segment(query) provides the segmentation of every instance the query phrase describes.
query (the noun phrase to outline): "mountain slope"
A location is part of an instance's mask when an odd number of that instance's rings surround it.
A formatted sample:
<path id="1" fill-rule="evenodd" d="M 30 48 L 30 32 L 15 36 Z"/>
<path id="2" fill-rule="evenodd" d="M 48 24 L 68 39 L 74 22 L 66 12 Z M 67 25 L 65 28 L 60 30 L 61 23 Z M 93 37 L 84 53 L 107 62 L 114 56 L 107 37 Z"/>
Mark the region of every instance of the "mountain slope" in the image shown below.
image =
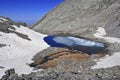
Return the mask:
<path id="1" fill-rule="evenodd" d="M 120 26 L 119 28 L 120 20 L 120 9 L 119 11 L 120 5 L 120 0 L 65 0 L 65 2 L 64 2 L 53 10 L 51 11 L 41 20 L 35 25 L 34 24 L 33 29 L 39 32 L 50 34 L 71 34 L 76 35 L 82 37 L 92 37 L 93 39 L 93 34 L 98 28 L 99 27 L 104 27 L 109 36 L 116 37 L 120 37 Z"/>
<path id="2" fill-rule="evenodd" d="M 0 48 L 0 66 L 3 68 L 0 68 L 0 78 L 3 75 L 6 70 L 11 68 L 15 68 L 16 72 L 19 74 L 24 74 L 28 73 L 27 74 L 31 72 L 32 70 L 32 68 L 31 68 L 26 64 L 32 62 L 32 60 L 31 60 L 33 56 L 34 55 L 38 52 L 48 47 L 48 45 L 43 41 L 43 37 L 47 35 L 45 35 L 41 34 L 34 31 L 30 29 L 29 28 L 22 25 L 16 23 L 6 18 L 1 17 L 0 20 L 1 21 L 0 24 L 0 44 L 2 44 L 2 46 Z"/>
<path id="3" fill-rule="evenodd" d="M 120 0 L 65 0 L 64 2 L 57 7 L 51 11 L 41 20 L 35 25 L 34 24 L 33 29 L 39 32 L 54 35 L 70 35 L 82 37 L 93 39 L 98 39 L 98 40 L 109 44 L 108 47 L 108 54 L 115 53 L 112 57 L 116 57 L 116 55 L 119 57 L 120 57 L 120 55 L 116 54 L 120 52 Z M 110 59 L 110 60 L 114 59 L 113 61 L 115 61 L 119 58 L 111 58 L 109 55 Z M 119 61 L 118 64 L 116 61 L 116 65 L 120 65 Z M 113 62 L 112 62 L 110 66 L 107 67 L 109 67 L 113 65 Z M 107 58 L 107 63 L 109 63 L 109 61 Z M 104 64 L 104 60 L 102 60 L 102 63 Z M 114 65 L 115 67 L 115 64 Z"/>
<path id="4" fill-rule="evenodd" d="M 109 55 L 114 54 L 111 56 L 106 55 L 106 57 L 96 61 L 97 63 L 98 64 L 92 67 L 95 68 L 104 68 L 111 67 L 119 65 L 120 67 L 120 62 L 118 61 L 117 61 L 120 57 L 119 52 L 120 54 L 120 0 L 65 0 L 64 2 L 57 7 L 51 11 L 46 15 L 37 23 L 33 27 L 33 29 L 39 32 L 47 34 L 56 35 L 70 35 L 82 37 L 93 39 L 93 40 L 96 39 L 98 40 L 106 43 L 109 44 L 107 50 L 108 48 L 108 53 Z M 105 65 L 108 64 L 110 65 Z"/>

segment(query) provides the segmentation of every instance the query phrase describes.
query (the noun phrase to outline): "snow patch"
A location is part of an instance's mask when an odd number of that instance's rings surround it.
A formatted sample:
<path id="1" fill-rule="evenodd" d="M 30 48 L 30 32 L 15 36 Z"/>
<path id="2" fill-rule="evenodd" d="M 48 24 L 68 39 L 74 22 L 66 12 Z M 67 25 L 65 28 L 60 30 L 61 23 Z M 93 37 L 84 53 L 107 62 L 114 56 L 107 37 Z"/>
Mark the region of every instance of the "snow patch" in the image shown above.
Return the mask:
<path id="1" fill-rule="evenodd" d="M 2 17 L 0 17 L 0 21 L 8 21 L 8 20 Z"/>
<path id="2" fill-rule="evenodd" d="M 94 35 L 96 38 L 103 38 L 103 36 L 105 36 L 107 34 L 104 28 L 100 27 L 99 27 Z"/>
<path id="3" fill-rule="evenodd" d="M 12 25 L 16 28 L 16 32 L 18 32 L 28 35 L 28 36 L 31 40 L 31 41 L 24 39 L 20 38 L 20 37 L 13 33 L 6 33 L 0 32 L 0 35 L 3 35 L 1 36 L 0 37 L 0 41 L 1 43 L 6 44 L 7 44 L 7 46 L 0 48 L 0 66 L 6 67 L 2 69 L 0 69 L 0 77 L 2 77 L 4 73 L 7 69 L 14 68 L 15 68 L 16 72 L 16 73 L 21 74 L 27 74 L 31 72 L 32 70 L 33 72 L 33 69 L 27 65 L 25 64 L 30 63 L 33 61 L 31 60 L 34 55 L 40 51 L 47 48 L 48 47 L 49 47 L 43 39 L 46 35 L 41 34 L 34 31 L 26 27 L 22 26 L 18 27 L 14 25 Z"/>
<path id="4" fill-rule="evenodd" d="M 119 61 L 120 57 L 120 52 L 115 52 L 117 53 L 113 53 L 113 55 L 109 56 L 108 55 L 103 58 L 100 59 L 95 62 L 97 62 L 96 65 L 93 66 L 92 69 L 99 68 L 105 68 L 109 67 L 118 66 L 119 65 L 120 67 L 120 59 Z M 110 43 L 115 43 L 113 44 L 117 43 L 120 43 L 120 38 L 112 37 L 107 37 L 106 34 L 107 34 L 104 28 L 100 27 L 99 27 L 97 31 L 94 35 L 94 37 L 103 39 Z"/>
<path id="5" fill-rule="evenodd" d="M 108 42 L 113 43 L 118 42 L 116 43 L 120 43 L 120 38 L 112 37 L 107 37 L 106 34 L 107 34 L 104 28 L 101 27 L 100 26 L 94 35 L 94 37 L 103 39 Z"/>
<path id="6" fill-rule="evenodd" d="M 112 56 L 108 56 L 108 55 L 105 57 L 101 59 L 97 62 L 97 65 L 95 65 L 91 68 L 93 69 L 104 68 L 112 67 L 115 66 L 120 65 L 120 59 L 119 61 L 120 57 L 120 52 L 118 52 L 114 53 Z"/>

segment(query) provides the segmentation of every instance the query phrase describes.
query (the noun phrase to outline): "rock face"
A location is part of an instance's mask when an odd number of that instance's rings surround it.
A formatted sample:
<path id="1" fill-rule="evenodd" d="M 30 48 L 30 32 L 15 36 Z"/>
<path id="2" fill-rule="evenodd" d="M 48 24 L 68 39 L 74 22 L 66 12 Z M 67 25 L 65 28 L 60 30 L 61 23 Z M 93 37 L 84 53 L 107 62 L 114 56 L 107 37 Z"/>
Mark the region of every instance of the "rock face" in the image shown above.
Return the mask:
<path id="1" fill-rule="evenodd" d="M 108 36 L 116 37 L 120 37 L 120 0 L 65 0 L 64 2 L 50 12 L 46 15 L 37 23 L 33 26 L 33 29 L 40 32 L 47 34 L 58 34 L 56 35 L 65 34 L 71 34 L 76 35 L 82 37 L 93 37 L 93 35 L 98 28 L 98 27 L 102 27 L 105 28 L 106 31 Z"/>
<path id="2" fill-rule="evenodd" d="M 0 16 L 0 31 L 7 33 L 11 32 L 10 31 L 9 29 L 11 29 L 15 30 L 15 28 L 11 25 L 13 25 L 20 26 L 18 25 L 26 26 L 27 28 L 27 24 L 22 22 L 15 22 L 11 20 L 11 19 L 6 17 Z"/>
<path id="3" fill-rule="evenodd" d="M 14 33 L 20 37 L 25 39 L 30 40 L 27 35 L 17 32 L 13 31 L 16 29 L 12 26 L 14 25 L 20 27 L 20 25 L 27 27 L 28 27 L 26 23 L 21 22 L 17 22 L 19 23 L 13 21 L 9 18 L 1 16 L 0 17 L 0 31 L 6 33 Z"/>
<path id="4" fill-rule="evenodd" d="M 7 46 L 5 44 L 1 44 L 0 42 L 0 47 L 2 47 Z"/>

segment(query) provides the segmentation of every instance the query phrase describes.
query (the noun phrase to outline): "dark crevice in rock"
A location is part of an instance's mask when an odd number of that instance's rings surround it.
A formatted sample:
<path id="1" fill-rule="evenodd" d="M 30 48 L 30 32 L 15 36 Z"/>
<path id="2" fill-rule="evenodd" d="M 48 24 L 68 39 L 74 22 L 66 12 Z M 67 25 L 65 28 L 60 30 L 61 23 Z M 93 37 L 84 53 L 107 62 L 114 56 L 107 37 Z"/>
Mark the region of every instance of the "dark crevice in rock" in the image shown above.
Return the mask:
<path id="1" fill-rule="evenodd" d="M 14 33 L 20 37 L 27 40 L 31 41 L 32 40 L 28 37 L 29 36 L 18 32 L 17 32 L 9 30 L 10 33 Z"/>
<path id="2" fill-rule="evenodd" d="M 1 44 L 0 42 L 0 48 L 3 47 L 7 46 L 5 45 L 7 44 Z"/>
<path id="3" fill-rule="evenodd" d="M 3 69 L 5 67 L 1 66 L 0 65 L 0 69 Z"/>

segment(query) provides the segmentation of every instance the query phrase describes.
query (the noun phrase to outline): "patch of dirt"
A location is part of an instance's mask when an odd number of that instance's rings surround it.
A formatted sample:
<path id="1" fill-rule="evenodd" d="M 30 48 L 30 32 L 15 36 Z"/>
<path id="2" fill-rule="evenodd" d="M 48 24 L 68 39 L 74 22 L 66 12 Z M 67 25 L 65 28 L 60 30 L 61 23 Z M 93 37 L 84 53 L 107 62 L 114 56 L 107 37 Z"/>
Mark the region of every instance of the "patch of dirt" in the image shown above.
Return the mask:
<path id="1" fill-rule="evenodd" d="M 75 52 L 71 52 L 67 50 L 62 48 L 63 49 L 59 49 L 58 51 L 51 53 L 48 54 L 44 56 L 39 58 L 32 63 L 28 65 L 32 67 L 38 68 L 41 69 L 39 68 L 45 69 L 53 67 L 58 67 L 56 66 L 61 65 L 61 61 L 62 63 L 68 61 L 73 61 L 77 63 L 80 63 L 87 62 L 91 61 L 91 58 L 97 59 L 102 57 L 105 55 L 103 54 L 94 54 L 94 56 L 89 55 L 85 53 L 76 51 Z M 67 65 L 67 63 L 64 64 Z"/>

